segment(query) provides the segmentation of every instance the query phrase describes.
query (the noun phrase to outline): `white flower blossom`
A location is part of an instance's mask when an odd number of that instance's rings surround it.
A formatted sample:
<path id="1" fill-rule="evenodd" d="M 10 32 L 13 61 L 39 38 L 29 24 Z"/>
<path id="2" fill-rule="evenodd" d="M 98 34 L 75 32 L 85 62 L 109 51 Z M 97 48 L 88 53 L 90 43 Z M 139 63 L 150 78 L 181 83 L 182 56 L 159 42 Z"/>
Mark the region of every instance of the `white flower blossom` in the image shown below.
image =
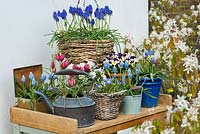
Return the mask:
<path id="1" fill-rule="evenodd" d="M 168 128 L 162 131 L 161 130 L 161 134 L 175 134 L 174 127 L 170 128 Z"/>
<path id="2" fill-rule="evenodd" d="M 167 111 L 168 109 L 167 113 L 166 122 L 169 123 L 170 123 L 171 114 L 174 112 L 173 109 L 173 107 L 171 106 L 167 106 Z"/>
<path id="3" fill-rule="evenodd" d="M 189 127 L 191 126 L 190 122 L 188 122 L 187 116 L 184 115 L 182 119 L 182 123 L 181 126 L 182 128 Z"/>
<path id="4" fill-rule="evenodd" d="M 189 74 L 191 71 L 192 73 L 194 69 L 198 70 L 199 68 L 198 61 L 198 57 L 197 59 L 196 55 L 192 54 L 191 55 L 187 55 L 186 57 L 182 59 L 184 62 L 183 66 L 185 67 L 184 71 L 185 71 Z"/>
<path id="5" fill-rule="evenodd" d="M 90 68 L 93 68 L 91 69 L 95 68 L 95 63 L 91 61 L 88 61 L 87 64 L 89 64 Z"/>
<path id="6" fill-rule="evenodd" d="M 193 10 L 194 10 L 195 6 L 193 5 L 191 5 L 190 9 Z"/>
<path id="7" fill-rule="evenodd" d="M 188 118 L 192 121 L 196 121 L 197 122 L 198 121 L 198 117 L 199 111 L 198 113 L 198 108 L 190 107 L 187 113 Z"/>
<path id="8" fill-rule="evenodd" d="M 183 52 L 186 53 L 187 52 L 189 48 L 186 44 L 187 43 L 180 40 L 178 42 L 174 42 L 177 49 L 179 49 Z"/>
<path id="9" fill-rule="evenodd" d="M 184 109 L 188 110 L 189 108 L 189 103 L 186 99 L 185 101 L 186 97 L 187 96 L 181 96 L 181 98 L 178 94 L 177 98 L 179 99 L 175 99 L 174 103 L 177 109 L 178 110 L 183 111 Z"/>

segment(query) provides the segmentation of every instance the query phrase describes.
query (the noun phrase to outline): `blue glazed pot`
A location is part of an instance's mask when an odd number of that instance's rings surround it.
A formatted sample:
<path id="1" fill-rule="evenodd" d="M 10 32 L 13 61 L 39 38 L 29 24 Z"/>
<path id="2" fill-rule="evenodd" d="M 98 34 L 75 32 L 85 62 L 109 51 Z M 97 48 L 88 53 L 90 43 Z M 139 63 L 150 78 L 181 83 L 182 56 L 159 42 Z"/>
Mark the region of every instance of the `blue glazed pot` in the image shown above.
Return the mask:
<path id="1" fill-rule="evenodd" d="M 141 79 L 138 84 L 138 86 L 143 86 L 144 90 L 144 92 L 142 94 L 142 107 L 146 107 L 148 108 L 157 106 L 158 102 L 159 92 L 160 94 L 160 89 L 162 84 L 162 80 L 158 78 L 154 78 L 153 81 L 149 78 L 143 78 L 145 79 Z"/>

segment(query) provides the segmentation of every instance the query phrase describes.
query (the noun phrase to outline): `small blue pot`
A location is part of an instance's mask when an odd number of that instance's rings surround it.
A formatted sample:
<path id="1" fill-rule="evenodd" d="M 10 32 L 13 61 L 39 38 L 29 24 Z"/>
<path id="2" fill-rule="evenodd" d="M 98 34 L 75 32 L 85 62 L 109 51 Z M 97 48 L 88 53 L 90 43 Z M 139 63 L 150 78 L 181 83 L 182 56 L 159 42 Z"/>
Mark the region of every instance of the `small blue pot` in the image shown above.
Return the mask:
<path id="1" fill-rule="evenodd" d="M 153 81 L 149 78 L 144 78 L 146 79 L 141 79 L 138 84 L 138 86 L 143 86 L 144 90 L 144 92 L 142 94 L 142 107 L 146 107 L 148 108 L 157 106 L 158 102 L 159 92 L 160 94 L 160 89 L 162 84 L 162 80 L 158 78 L 154 78 Z"/>

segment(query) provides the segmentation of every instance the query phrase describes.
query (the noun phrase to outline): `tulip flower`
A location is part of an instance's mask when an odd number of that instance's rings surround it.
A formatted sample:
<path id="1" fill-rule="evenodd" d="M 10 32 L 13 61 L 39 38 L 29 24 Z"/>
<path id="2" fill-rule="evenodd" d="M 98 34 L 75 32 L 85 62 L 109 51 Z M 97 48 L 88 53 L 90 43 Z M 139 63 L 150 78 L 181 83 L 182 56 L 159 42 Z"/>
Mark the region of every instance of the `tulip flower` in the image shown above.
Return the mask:
<path id="1" fill-rule="evenodd" d="M 65 55 L 64 54 L 60 54 L 60 61 L 63 61 L 65 57 Z"/>
<path id="2" fill-rule="evenodd" d="M 85 72 L 89 72 L 90 70 L 90 65 L 89 64 L 85 64 L 84 66 L 84 70 Z"/>
<path id="3" fill-rule="evenodd" d="M 56 68 L 53 68 L 52 71 L 52 73 L 56 73 Z"/>
<path id="4" fill-rule="evenodd" d="M 53 60 L 51 63 L 51 67 L 52 69 L 55 68 L 55 62 Z"/>
<path id="5" fill-rule="evenodd" d="M 21 79 L 22 83 L 25 83 L 26 82 L 26 78 L 23 74 Z"/>
<path id="6" fill-rule="evenodd" d="M 57 61 L 60 61 L 60 54 L 56 54 L 56 57 L 55 57 Z"/>
<path id="7" fill-rule="evenodd" d="M 46 76 L 43 74 L 42 74 L 40 79 L 42 83 L 46 80 Z"/>
<path id="8" fill-rule="evenodd" d="M 68 80 L 68 86 L 71 87 L 75 85 L 76 84 L 76 80 L 72 77 Z"/>
<path id="9" fill-rule="evenodd" d="M 35 79 L 33 73 L 31 71 L 29 74 L 29 79 L 31 80 Z"/>
<path id="10" fill-rule="evenodd" d="M 64 69 L 68 67 L 69 63 L 67 60 L 64 60 L 61 64 L 61 68 Z"/>
<path id="11" fill-rule="evenodd" d="M 73 68 L 71 69 L 78 70 L 82 71 L 82 68 L 79 66 L 75 64 L 71 67 Z"/>

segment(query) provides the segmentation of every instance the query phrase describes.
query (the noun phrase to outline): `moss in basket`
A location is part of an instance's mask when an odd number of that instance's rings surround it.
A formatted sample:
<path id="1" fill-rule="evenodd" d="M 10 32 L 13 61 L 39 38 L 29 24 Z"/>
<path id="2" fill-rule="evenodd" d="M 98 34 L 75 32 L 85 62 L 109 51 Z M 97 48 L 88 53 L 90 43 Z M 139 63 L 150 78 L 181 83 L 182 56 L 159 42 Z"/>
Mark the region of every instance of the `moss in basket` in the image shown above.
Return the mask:
<path id="1" fill-rule="evenodd" d="M 122 36 L 121 35 L 118 31 L 114 29 L 110 29 L 110 19 L 113 12 L 112 11 L 108 6 L 103 7 L 105 8 L 99 8 L 98 5 L 94 12 L 93 9 L 92 5 L 89 5 L 84 8 L 78 7 L 71 7 L 70 5 L 69 11 L 69 15 L 70 13 L 72 17 L 73 18 L 69 19 L 66 17 L 70 17 L 65 9 L 62 10 L 64 11 L 57 11 L 53 12 L 53 18 L 56 22 L 57 30 L 52 33 L 52 38 L 48 44 L 51 46 L 55 43 L 58 43 L 64 41 L 64 42 L 68 42 L 76 40 L 111 40 L 114 44 L 119 45 L 123 40 Z"/>

